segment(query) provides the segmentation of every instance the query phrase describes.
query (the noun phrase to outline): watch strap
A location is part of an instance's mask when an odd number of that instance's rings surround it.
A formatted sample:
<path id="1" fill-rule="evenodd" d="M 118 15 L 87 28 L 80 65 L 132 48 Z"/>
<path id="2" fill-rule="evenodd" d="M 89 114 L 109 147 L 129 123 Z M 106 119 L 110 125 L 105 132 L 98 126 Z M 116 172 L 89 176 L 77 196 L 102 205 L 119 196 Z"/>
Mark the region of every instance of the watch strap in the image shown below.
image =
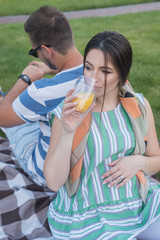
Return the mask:
<path id="1" fill-rule="evenodd" d="M 19 79 L 20 78 L 29 85 L 31 84 L 31 79 L 28 75 L 24 74 L 22 74 L 17 78 Z"/>

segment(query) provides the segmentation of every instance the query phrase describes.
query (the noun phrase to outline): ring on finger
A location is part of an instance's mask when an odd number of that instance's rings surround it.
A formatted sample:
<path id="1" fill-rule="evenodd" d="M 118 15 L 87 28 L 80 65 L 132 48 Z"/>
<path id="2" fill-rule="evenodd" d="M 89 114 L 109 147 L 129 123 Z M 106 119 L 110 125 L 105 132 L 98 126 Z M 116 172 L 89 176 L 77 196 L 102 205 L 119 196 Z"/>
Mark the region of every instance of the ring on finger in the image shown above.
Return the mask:
<path id="1" fill-rule="evenodd" d="M 124 176 L 122 175 L 119 176 L 121 180 L 124 180 Z"/>

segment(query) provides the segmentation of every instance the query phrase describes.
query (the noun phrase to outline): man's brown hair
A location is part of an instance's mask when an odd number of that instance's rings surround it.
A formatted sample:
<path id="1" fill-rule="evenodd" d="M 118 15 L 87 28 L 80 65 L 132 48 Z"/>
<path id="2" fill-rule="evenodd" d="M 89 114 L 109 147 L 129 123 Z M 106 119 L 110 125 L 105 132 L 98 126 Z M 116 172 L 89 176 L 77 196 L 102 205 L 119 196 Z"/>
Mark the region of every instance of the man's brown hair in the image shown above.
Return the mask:
<path id="1" fill-rule="evenodd" d="M 62 12 L 55 8 L 50 6 L 42 6 L 42 7 L 37 10 L 37 11 L 33 12 L 27 20 L 24 26 L 25 31 L 28 33 L 31 40 L 34 45 L 37 46 L 44 44 L 45 45 L 51 45 L 55 51 L 56 51 L 62 54 L 66 54 L 69 49 L 74 45 L 73 40 L 72 30 L 70 25 L 67 19 Z"/>

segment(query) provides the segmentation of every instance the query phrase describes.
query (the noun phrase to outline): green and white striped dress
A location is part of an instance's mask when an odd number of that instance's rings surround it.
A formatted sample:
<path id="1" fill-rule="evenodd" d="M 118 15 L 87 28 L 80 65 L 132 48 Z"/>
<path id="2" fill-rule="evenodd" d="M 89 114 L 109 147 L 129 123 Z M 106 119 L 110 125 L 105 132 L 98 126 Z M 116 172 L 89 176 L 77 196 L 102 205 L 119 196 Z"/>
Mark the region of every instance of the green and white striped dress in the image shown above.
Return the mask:
<path id="1" fill-rule="evenodd" d="M 120 157 L 131 155 L 134 150 L 135 142 L 133 131 L 129 118 L 120 102 L 119 105 L 112 111 L 100 113 L 93 112 L 93 119 L 84 156 L 83 165 L 81 175 L 81 182 L 78 190 L 75 196 L 70 199 L 67 194 L 65 185 L 59 189 L 56 199 L 50 204 L 48 212 L 48 218 L 51 231 L 54 239 L 91 240 L 95 240 L 109 239 L 120 240 L 131 239 L 143 231 L 152 223 L 160 217 L 160 186 L 153 183 L 150 184 L 150 187 L 146 205 L 143 203 L 138 190 L 138 180 L 135 176 L 121 188 L 117 189 L 114 186 L 109 189 L 107 184 L 103 185 L 101 177 L 109 168 L 107 164 L 115 160 Z M 60 118 L 61 111 L 60 106 L 53 112 Z"/>

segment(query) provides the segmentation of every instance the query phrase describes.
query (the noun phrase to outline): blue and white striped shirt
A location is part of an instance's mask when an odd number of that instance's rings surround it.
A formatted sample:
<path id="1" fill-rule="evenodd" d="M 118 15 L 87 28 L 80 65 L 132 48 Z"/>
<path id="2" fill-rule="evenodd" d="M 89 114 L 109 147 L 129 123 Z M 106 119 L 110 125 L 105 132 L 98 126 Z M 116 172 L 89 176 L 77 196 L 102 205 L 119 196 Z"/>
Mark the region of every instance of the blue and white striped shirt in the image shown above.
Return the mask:
<path id="1" fill-rule="evenodd" d="M 32 155 L 28 161 L 28 168 L 32 173 L 37 174 L 38 181 L 43 184 L 46 184 L 43 174 L 43 166 L 44 162 L 48 149 L 50 141 L 50 137 L 51 133 L 50 128 L 48 113 L 56 107 L 64 98 L 69 89 L 73 87 L 78 76 L 83 75 L 83 64 L 79 65 L 79 66 L 65 70 L 57 74 L 57 75 L 50 79 L 49 78 L 38 80 L 31 84 L 13 103 L 13 108 L 17 115 L 21 118 L 26 122 L 32 123 L 38 121 L 40 125 L 40 133 L 37 145 L 33 151 Z"/>

